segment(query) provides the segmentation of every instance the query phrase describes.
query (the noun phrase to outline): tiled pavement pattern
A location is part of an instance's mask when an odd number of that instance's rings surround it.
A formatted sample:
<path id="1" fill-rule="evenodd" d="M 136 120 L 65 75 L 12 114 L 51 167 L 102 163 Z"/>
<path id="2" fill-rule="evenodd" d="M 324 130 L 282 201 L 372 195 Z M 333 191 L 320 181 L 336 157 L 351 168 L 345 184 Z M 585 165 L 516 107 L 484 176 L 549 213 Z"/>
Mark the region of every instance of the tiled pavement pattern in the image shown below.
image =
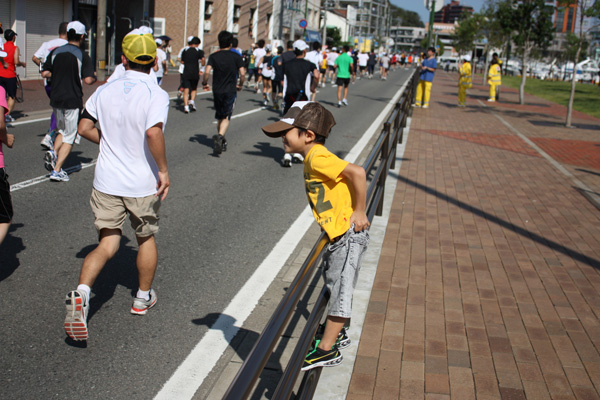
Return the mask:
<path id="1" fill-rule="evenodd" d="M 599 399 L 600 387 L 600 211 L 573 188 L 573 183 L 533 150 L 486 109 L 486 86 L 472 88 L 466 110 L 455 109 L 456 97 L 455 76 L 438 72 L 433 87 L 431 109 L 414 109 L 411 129 L 355 364 L 347 399 Z M 565 129 L 555 124 L 563 119 L 565 109 L 528 96 L 533 106 L 518 106 L 516 92 L 503 88 L 502 103 L 489 106 L 565 166 L 567 161 L 589 172 L 586 183 L 600 189 L 600 131 L 587 128 L 600 125 L 599 120 L 578 114 L 573 122 L 587 124 L 583 129 Z"/>

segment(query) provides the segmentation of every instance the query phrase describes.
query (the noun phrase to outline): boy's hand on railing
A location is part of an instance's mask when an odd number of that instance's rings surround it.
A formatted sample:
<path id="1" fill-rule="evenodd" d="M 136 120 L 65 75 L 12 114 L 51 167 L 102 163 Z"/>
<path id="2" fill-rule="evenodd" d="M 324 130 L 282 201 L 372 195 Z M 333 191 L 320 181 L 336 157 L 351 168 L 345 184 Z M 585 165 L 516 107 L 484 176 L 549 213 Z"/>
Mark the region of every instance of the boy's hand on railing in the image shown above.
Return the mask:
<path id="1" fill-rule="evenodd" d="M 356 232 L 360 232 L 364 230 L 370 226 L 370 223 L 366 214 L 364 211 L 354 211 L 350 218 L 350 225 L 354 224 L 354 231 Z"/>

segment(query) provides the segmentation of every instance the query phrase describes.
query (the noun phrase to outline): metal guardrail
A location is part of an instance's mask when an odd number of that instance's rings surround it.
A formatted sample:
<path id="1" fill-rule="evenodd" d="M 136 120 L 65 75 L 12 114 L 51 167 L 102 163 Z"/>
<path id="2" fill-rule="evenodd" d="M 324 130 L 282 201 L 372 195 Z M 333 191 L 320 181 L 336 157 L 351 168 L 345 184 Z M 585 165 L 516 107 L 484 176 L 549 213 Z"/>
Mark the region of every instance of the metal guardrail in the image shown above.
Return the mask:
<path id="1" fill-rule="evenodd" d="M 282 300 L 277 307 L 228 389 L 223 398 L 228 400 L 247 399 L 251 394 L 258 379 L 269 359 L 277 342 L 288 324 L 297 305 L 313 277 L 328 241 L 326 235 L 322 233 L 307 257 Z M 418 74 L 414 71 L 409 82 L 384 124 L 381 132 L 363 166 L 369 179 L 367 194 L 367 216 L 371 222 L 374 215 L 382 215 L 385 181 L 389 170 L 395 168 L 395 164 L 397 144 L 402 142 L 406 121 L 412 110 L 411 106 L 418 81 Z M 323 287 L 285 370 L 272 396 L 274 400 L 290 399 L 304 360 L 317 328 L 324 314 L 329 297 L 327 290 Z M 311 399 L 316 388 L 322 368 L 316 368 L 305 372 L 295 399 Z"/>

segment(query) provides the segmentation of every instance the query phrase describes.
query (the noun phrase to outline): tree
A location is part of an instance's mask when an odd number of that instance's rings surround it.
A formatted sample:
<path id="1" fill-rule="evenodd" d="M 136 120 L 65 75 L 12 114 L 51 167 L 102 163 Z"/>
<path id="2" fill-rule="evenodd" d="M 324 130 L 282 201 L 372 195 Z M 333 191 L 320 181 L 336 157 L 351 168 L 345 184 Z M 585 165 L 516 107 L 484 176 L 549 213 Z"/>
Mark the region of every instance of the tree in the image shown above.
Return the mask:
<path id="1" fill-rule="evenodd" d="M 421 19 L 418 13 L 413 11 L 409 11 L 397 6 L 390 4 L 390 8 L 391 12 L 392 20 L 400 20 L 402 26 L 417 27 L 424 27 L 424 24 Z"/>
<path id="2" fill-rule="evenodd" d="M 329 48 L 334 47 L 338 47 L 341 45 L 342 41 L 341 33 L 339 28 L 337 27 L 327 27 L 327 36 L 326 38 L 327 44 Z"/>
<path id="3" fill-rule="evenodd" d="M 579 10 L 579 30 L 578 35 L 570 35 L 568 37 L 571 53 L 569 58 L 573 63 L 573 72 L 571 82 L 571 91 L 567 110 L 567 114 L 565 122 L 565 127 L 571 127 L 573 106 L 576 88 L 577 64 L 583 58 L 582 54 L 585 50 L 587 46 L 586 35 L 587 32 L 584 29 L 584 21 L 586 17 L 600 17 L 600 0 L 562 0 L 560 6 L 567 7 L 574 4 Z M 573 53 L 572 49 L 575 49 L 574 54 Z"/>
<path id="4" fill-rule="evenodd" d="M 436 44 L 435 41 L 435 36 L 434 39 L 431 43 L 431 46 L 434 47 L 437 45 L 436 52 L 439 56 L 440 55 L 444 54 L 445 50 L 445 48 L 444 44 L 440 41 L 439 40 Z M 420 41 L 420 47 L 426 52 L 427 48 L 428 38 L 428 34 L 426 34 L 424 38 Z"/>
<path id="5" fill-rule="evenodd" d="M 523 69 L 522 78 L 519 91 L 520 104 L 525 104 L 524 97 L 524 89 L 526 81 L 527 64 L 531 52 L 534 47 L 545 49 L 549 46 L 553 38 L 553 26 L 551 18 L 554 7 L 546 6 L 544 0 L 520 0 L 519 2 L 507 1 L 499 3 L 496 12 L 496 16 L 503 30 L 510 33 L 510 37 L 517 47 L 520 54 Z"/>

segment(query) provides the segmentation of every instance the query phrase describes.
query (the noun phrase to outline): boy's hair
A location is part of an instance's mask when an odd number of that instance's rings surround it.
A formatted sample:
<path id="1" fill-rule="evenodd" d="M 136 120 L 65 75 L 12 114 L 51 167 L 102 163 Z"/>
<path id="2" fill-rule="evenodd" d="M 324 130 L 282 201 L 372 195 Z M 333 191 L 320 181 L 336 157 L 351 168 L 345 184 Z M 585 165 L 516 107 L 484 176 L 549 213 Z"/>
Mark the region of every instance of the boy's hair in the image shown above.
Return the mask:
<path id="1" fill-rule="evenodd" d="M 287 43 L 287 49 L 293 49 L 293 43 L 295 43 L 291 40 L 290 39 Z"/>
<path id="2" fill-rule="evenodd" d="M 128 64 L 131 71 L 132 70 L 148 74 L 153 67 L 155 63 L 144 64 L 140 64 L 130 60 L 128 60 Z M 152 60 L 152 57 L 148 56 L 141 56 L 137 58 L 141 61 L 147 61 Z"/>
<path id="3" fill-rule="evenodd" d="M 192 37 L 194 38 L 189 42 L 189 44 L 194 45 L 199 45 L 201 42 L 200 38 L 196 37 Z"/>
<path id="4" fill-rule="evenodd" d="M 350 49 L 351 48 L 347 45 L 344 45 L 343 48 L 344 52 L 348 52 Z"/>
<path id="5" fill-rule="evenodd" d="M 313 42 L 312 47 L 312 49 L 317 51 L 321 49 L 321 45 L 320 42 Z"/>
<path id="6" fill-rule="evenodd" d="M 227 31 L 223 30 L 225 31 L 221 31 L 218 35 L 218 38 L 219 46 L 221 49 L 229 47 L 232 43 L 233 39 L 233 35 L 231 32 Z"/>
<path id="7" fill-rule="evenodd" d="M 302 50 L 294 49 L 293 51 L 296 56 L 299 56 L 303 54 L 304 52 L 304 50 Z"/>
<path id="8" fill-rule="evenodd" d="M 319 144 L 320 144 L 324 145 L 326 141 L 327 138 L 321 135 L 315 134 L 315 136 L 314 143 Z"/>
<path id="9" fill-rule="evenodd" d="M 262 39 L 260 39 L 257 43 L 257 44 L 259 48 L 263 48 L 265 45 L 265 41 Z"/>
<path id="10" fill-rule="evenodd" d="M 239 43 L 238 39 L 235 37 L 233 37 L 232 40 L 231 45 L 232 43 L 232 47 L 237 48 Z"/>
<path id="11" fill-rule="evenodd" d="M 435 55 L 436 51 L 434 47 L 430 47 L 429 46 L 428 51 L 432 51 Z"/>

